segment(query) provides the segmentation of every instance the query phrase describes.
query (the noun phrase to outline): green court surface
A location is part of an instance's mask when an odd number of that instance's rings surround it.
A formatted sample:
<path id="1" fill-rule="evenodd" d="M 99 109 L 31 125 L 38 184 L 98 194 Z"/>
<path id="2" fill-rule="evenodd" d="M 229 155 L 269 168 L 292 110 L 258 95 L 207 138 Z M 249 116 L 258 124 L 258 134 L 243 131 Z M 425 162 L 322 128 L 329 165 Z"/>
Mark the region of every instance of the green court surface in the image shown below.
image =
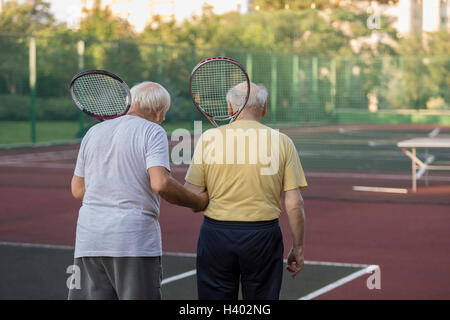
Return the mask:
<path id="1" fill-rule="evenodd" d="M 0 245 L 0 255 L 4 258 L 0 259 L 0 299 L 66 299 L 68 291 L 66 283 L 70 275 L 66 273 L 73 261 L 73 249 L 68 247 L 30 245 L 4 243 Z M 301 298 L 311 299 L 338 286 L 361 276 L 369 276 L 371 266 L 363 265 L 317 262 L 306 262 L 304 268 L 296 279 L 292 279 L 286 270 L 284 274 L 280 300 L 295 300 Z M 195 266 L 195 256 L 191 254 L 183 254 L 165 253 L 163 257 L 163 280 L 162 284 L 163 300 L 197 300 Z"/>
<path id="2" fill-rule="evenodd" d="M 346 171 L 377 172 L 410 172 L 411 168 L 410 160 L 405 156 L 397 145 L 399 141 L 420 137 L 427 137 L 430 132 L 422 130 L 348 130 L 343 127 L 338 132 L 328 133 L 317 133 L 305 135 L 298 134 L 290 135 L 296 146 L 301 158 L 303 167 L 309 170 Z M 440 161 L 450 161 L 450 153 L 445 149 L 433 149 L 432 154 Z M 426 150 L 421 148 L 418 152 L 419 157 L 423 157 Z"/>
<path id="3" fill-rule="evenodd" d="M 303 167 L 306 170 L 368 172 L 411 172 L 411 162 L 396 145 L 400 141 L 420 137 L 427 137 L 433 130 L 432 126 L 425 129 L 406 126 L 405 128 L 400 129 L 393 127 L 384 130 L 363 126 L 337 126 L 303 127 L 294 127 L 283 129 L 293 141 L 300 155 Z M 74 141 L 78 133 L 79 127 L 79 122 L 43 122 L 37 121 L 37 143 L 44 143 L 48 141 Z M 15 143 L 30 141 L 30 127 L 28 122 L 0 122 L 0 148 L 9 148 Z M 192 123 L 186 122 L 169 123 L 163 123 L 163 127 L 167 132 L 172 146 L 180 141 L 178 137 L 171 138 L 172 132 L 177 129 L 192 130 Z M 445 149 L 434 149 L 431 150 L 437 161 L 450 161 L 450 153 Z M 418 149 L 419 158 L 425 158 L 427 149 Z M 203 132 L 212 126 L 203 122 L 202 127 Z M 440 135 L 450 134 L 448 129 L 441 129 Z M 307 132 L 311 129 L 315 132 Z M 328 128 L 333 128 L 332 132 Z"/>
<path id="4" fill-rule="evenodd" d="M 69 141 L 77 139 L 79 130 L 79 123 L 75 121 L 38 121 L 36 124 L 36 142 L 60 141 L 62 140 Z M 31 143 L 31 127 L 30 122 L 24 121 L 0 121 L 0 145 L 7 144 L 12 144 Z"/>

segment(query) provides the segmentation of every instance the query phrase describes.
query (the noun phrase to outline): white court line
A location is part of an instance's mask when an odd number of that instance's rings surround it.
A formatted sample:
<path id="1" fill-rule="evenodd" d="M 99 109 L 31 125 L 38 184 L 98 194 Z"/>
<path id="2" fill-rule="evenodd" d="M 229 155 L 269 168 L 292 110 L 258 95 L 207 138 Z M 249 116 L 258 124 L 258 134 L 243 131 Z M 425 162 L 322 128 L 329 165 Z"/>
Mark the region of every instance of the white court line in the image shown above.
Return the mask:
<path id="1" fill-rule="evenodd" d="M 367 173 L 359 173 L 337 172 L 320 172 L 312 171 L 310 172 L 306 172 L 306 177 L 329 178 L 337 178 L 337 179 L 341 178 L 364 179 L 387 180 L 404 180 L 411 181 L 411 174 L 381 174 L 373 173 L 375 174 Z M 450 176 L 430 176 L 428 180 L 439 181 L 450 181 Z"/>
<path id="2" fill-rule="evenodd" d="M 305 264 L 312 265 L 334 266 L 339 267 L 354 267 L 359 268 L 357 267 L 364 268 L 370 266 L 366 264 L 356 264 L 352 263 L 336 262 L 316 261 L 305 261 Z M 196 258 L 197 255 L 194 253 L 188 253 L 168 252 L 163 252 L 163 255 L 170 256 L 187 257 L 192 258 Z M 286 263 L 287 261 L 286 259 L 282 260 Z"/>
<path id="3" fill-rule="evenodd" d="M 396 144 L 396 143 L 389 141 L 388 142 L 384 141 L 368 141 L 368 145 L 369 147 L 386 146 L 390 145 L 395 146 Z"/>
<path id="4" fill-rule="evenodd" d="M 75 168 L 75 164 L 54 163 L 42 163 L 37 162 L 21 163 L 1 163 L 0 161 L 0 166 L 7 167 L 15 167 L 36 168 L 43 168 L 58 169 L 62 168 L 63 169 L 73 169 Z"/>
<path id="5" fill-rule="evenodd" d="M 355 272 L 332 283 L 315 291 L 312 292 L 305 296 L 299 298 L 298 300 L 310 300 L 315 298 L 326 293 L 335 289 L 338 287 L 343 285 L 349 282 L 366 274 L 370 273 L 375 270 L 379 269 L 379 265 L 370 265 L 363 269 Z"/>
<path id="6" fill-rule="evenodd" d="M 349 282 L 359 277 L 369 273 L 379 268 L 379 266 L 377 265 L 358 264 L 352 263 L 330 262 L 318 261 L 305 261 L 305 265 L 317 265 L 328 266 L 341 267 L 364 268 L 361 270 L 359 270 L 326 286 L 312 292 L 305 296 L 298 299 L 299 300 L 309 300 L 317 297 L 332 290 Z M 185 278 L 196 274 L 196 270 L 192 270 L 185 273 L 166 279 L 171 281 L 170 282 Z M 197 254 L 191 253 L 184 253 L 164 252 L 164 255 L 195 258 Z M 285 258 L 284 260 L 285 264 L 287 261 Z"/>
<path id="7" fill-rule="evenodd" d="M 39 248 L 46 249 L 73 250 L 74 248 L 73 246 L 55 245 L 42 244 L 22 243 L 8 242 L 0 241 L 0 246 L 7 246 L 27 248 Z M 161 285 L 163 285 L 188 277 L 192 276 L 196 274 L 196 270 L 195 269 L 167 278 L 162 280 Z M 181 255 L 179 256 L 185 256 L 183 255 L 179 254 Z M 174 254 L 169 254 L 172 255 L 176 255 Z M 165 254 L 164 252 L 163 255 Z"/>
<path id="8" fill-rule="evenodd" d="M 168 278 L 162 280 L 161 285 L 163 285 L 179 280 L 195 275 L 196 275 L 196 269 L 195 269 L 188 271 Z"/>
<path id="9" fill-rule="evenodd" d="M 0 246 L 7 246 L 27 248 L 38 248 L 47 249 L 72 250 L 75 248 L 71 246 L 58 245 L 38 244 L 26 243 L 22 243 L 8 242 L 0 241 Z M 192 276 L 196 274 L 196 269 L 188 271 L 168 278 L 162 280 L 161 285 L 163 285 Z M 192 256 L 192 254 L 183 254 L 169 253 L 168 255 L 176 256 L 174 255 L 183 256 Z M 164 252 L 163 255 L 166 255 Z"/>
<path id="10" fill-rule="evenodd" d="M 321 178 L 333 178 L 338 179 L 342 178 L 363 179 L 388 180 L 400 180 L 411 181 L 411 174 L 390 174 L 368 173 L 360 173 L 338 172 L 332 172 L 310 171 L 306 171 L 306 178 L 310 177 Z M 187 166 L 176 166 L 175 165 L 171 166 L 171 172 L 184 173 L 187 171 Z M 450 176 L 429 176 L 430 181 L 450 181 Z"/>
<path id="11" fill-rule="evenodd" d="M 359 277 L 369 273 L 370 273 L 380 267 L 377 265 L 357 264 L 351 263 L 329 262 L 319 261 L 305 261 L 305 264 L 342 267 L 364 268 L 332 283 L 328 285 L 310 293 L 309 294 L 298 299 L 299 300 L 310 300 L 330 291 L 351 281 Z M 73 250 L 75 248 L 71 246 L 56 245 L 38 244 L 25 243 L 4 242 L 0 241 L 0 245 L 22 247 L 37 248 Z M 196 275 L 196 269 L 194 269 L 162 280 L 161 285 L 163 285 Z M 195 258 L 197 254 L 191 253 L 163 252 L 163 255 Z M 286 264 L 286 259 L 283 260 Z"/>
<path id="12" fill-rule="evenodd" d="M 439 136 L 440 130 L 439 128 L 435 128 L 427 135 L 430 137 L 436 137 L 438 134 Z"/>
<path id="13" fill-rule="evenodd" d="M 362 179 L 387 180 L 399 180 L 410 181 L 411 177 L 410 174 L 389 174 L 367 173 L 332 172 L 308 171 L 306 173 L 306 177 L 326 178 L 339 179 L 343 178 Z M 13 167 L 42 168 L 69 169 L 75 169 L 75 164 L 61 163 L 51 163 L 35 162 L 21 163 L 9 161 L 4 163 L 0 162 L 0 166 Z M 427 177 L 429 181 L 447 182 L 450 181 L 450 176 L 438 176 L 435 175 Z M 178 173 L 186 173 L 188 166 L 183 166 L 171 165 L 171 172 Z"/>
<path id="14" fill-rule="evenodd" d="M 196 258 L 197 255 L 194 253 L 187 253 L 171 252 L 163 252 L 163 255 L 170 256 L 187 257 L 192 258 Z"/>
<path id="15" fill-rule="evenodd" d="M 339 267 L 345 267 L 360 268 L 364 268 L 370 266 L 366 264 L 344 263 L 340 262 L 335 262 L 317 261 L 305 261 L 305 264 L 312 265 L 330 266 Z M 287 261 L 285 258 L 284 260 L 285 264 Z"/>
<path id="16" fill-rule="evenodd" d="M 73 246 L 59 245 L 42 244 L 22 243 L 12 242 L 0 241 L 0 245 L 21 247 L 40 248 L 72 250 L 75 248 Z M 360 267 L 362 268 L 370 266 L 366 264 L 360 264 L 337 262 L 315 261 L 305 261 L 305 264 L 314 265 L 332 266 L 347 267 Z M 167 252 L 163 252 L 163 256 L 176 256 L 183 257 L 196 258 L 196 253 L 189 253 Z M 286 259 L 283 260 L 286 262 Z"/>
<path id="17" fill-rule="evenodd" d="M 408 192 L 408 190 L 403 188 L 392 188 L 380 187 L 360 186 L 353 186 L 352 189 L 354 191 L 374 192 L 388 193 L 407 194 Z"/>
<path id="18" fill-rule="evenodd" d="M 54 249 L 72 250 L 75 248 L 72 246 L 58 245 L 40 244 L 24 243 L 10 242 L 0 241 L 0 246 L 11 246 L 15 247 L 32 248 Z"/>
<path id="19" fill-rule="evenodd" d="M 416 174 L 416 179 L 420 179 L 427 170 L 427 166 L 431 164 L 435 159 L 435 157 L 433 155 L 429 155 L 425 161 L 424 162 L 424 166 L 420 168 L 420 169 Z"/>

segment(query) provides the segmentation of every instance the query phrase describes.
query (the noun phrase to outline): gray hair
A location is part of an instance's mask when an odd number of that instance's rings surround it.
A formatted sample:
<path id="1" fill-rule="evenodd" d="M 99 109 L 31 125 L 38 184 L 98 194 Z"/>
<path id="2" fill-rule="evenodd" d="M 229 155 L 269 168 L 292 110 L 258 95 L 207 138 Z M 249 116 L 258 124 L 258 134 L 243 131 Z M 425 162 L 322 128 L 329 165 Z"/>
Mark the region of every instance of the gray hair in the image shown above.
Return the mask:
<path id="1" fill-rule="evenodd" d="M 262 84 L 258 84 L 250 83 L 250 93 L 248 101 L 246 107 L 258 107 L 263 108 L 267 102 L 268 92 L 266 88 Z M 245 99 L 247 87 L 247 83 L 244 82 L 237 85 L 229 90 L 226 97 L 227 102 L 231 105 L 233 109 L 239 108 L 241 106 Z"/>
<path id="2" fill-rule="evenodd" d="M 147 81 L 138 84 L 132 87 L 131 91 L 132 101 L 132 105 L 136 105 L 136 106 L 144 111 L 148 112 L 153 113 L 163 110 L 167 111 L 169 109 L 171 101 L 170 95 L 164 87 L 159 84 L 154 82 Z"/>

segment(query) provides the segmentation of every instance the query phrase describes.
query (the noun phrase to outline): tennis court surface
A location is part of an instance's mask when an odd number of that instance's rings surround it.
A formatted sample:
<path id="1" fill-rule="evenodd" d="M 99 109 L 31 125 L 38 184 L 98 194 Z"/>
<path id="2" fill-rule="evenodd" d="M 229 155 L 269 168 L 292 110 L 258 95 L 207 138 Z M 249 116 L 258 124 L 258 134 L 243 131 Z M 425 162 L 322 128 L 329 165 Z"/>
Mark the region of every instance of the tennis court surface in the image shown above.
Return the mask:
<path id="1" fill-rule="evenodd" d="M 411 191 L 411 161 L 397 146 L 398 141 L 429 136 L 437 126 L 359 126 L 348 125 L 293 128 L 283 130 L 295 141 L 310 186 L 304 192 L 306 215 L 306 266 L 296 279 L 292 279 L 285 273 L 280 299 L 450 299 L 450 256 L 446 253 L 450 245 L 450 173 L 438 171 L 427 172 L 417 181 L 418 187 L 416 194 Z M 0 151 L 0 272 L 0 299 L 66 299 L 67 267 L 72 264 L 77 214 L 80 204 L 71 197 L 69 186 L 79 145 L 7 150 Z M 162 229 L 164 257 L 163 295 L 164 299 L 196 299 L 195 255 L 197 236 L 203 217 L 184 208 L 175 207 L 162 200 L 160 224 Z M 284 237 L 286 254 L 292 242 L 285 213 L 280 220 Z M 433 156 L 441 161 L 449 161 L 450 149 L 432 150 Z M 173 166 L 173 175 L 182 182 L 187 168 L 183 166 Z M 367 287 L 378 269 L 380 289 Z M 441 134 L 449 134 L 450 129 L 438 126 Z M 390 190 L 406 190 L 406 193 L 386 192 Z M 422 151 L 418 150 L 418 156 L 423 157 Z"/>

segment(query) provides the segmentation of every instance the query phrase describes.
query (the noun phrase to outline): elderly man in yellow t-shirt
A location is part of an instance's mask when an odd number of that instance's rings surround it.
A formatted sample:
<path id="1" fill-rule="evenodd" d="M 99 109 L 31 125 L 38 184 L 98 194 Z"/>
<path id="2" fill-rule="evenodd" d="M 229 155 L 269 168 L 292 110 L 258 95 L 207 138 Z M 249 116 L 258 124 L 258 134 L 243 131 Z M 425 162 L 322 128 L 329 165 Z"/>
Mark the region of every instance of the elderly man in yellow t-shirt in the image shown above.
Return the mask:
<path id="1" fill-rule="evenodd" d="M 278 221 L 282 211 L 281 202 L 283 193 L 285 193 L 284 202 L 293 239 L 293 246 L 289 253 L 287 269 L 291 272 L 293 277 L 302 269 L 304 262 L 304 206 L 300 190 L 307 185 L 297 151 L 291 139 L 287 136 L 260 123 L 267 110 L 267 91 L 263 86 L 252 83 L 248 103 L 235 122 L 206 131 L 199 140 L 195 150 L 192 163 L 187 173 L 185 186 L 195 192 L 200 192 L 206 189 L 209 194 L 210 202 L 204 213 L 205 218 L 199 234 L 197 253 L 197 282 L 199 299 L 229 300 L 238 299 L 239 283 L 241 281 L 243 298 L 248 300 L 263 299 L 279 299 L 283 269 L 283 240 Z M 233 113 L 245 96 L 245 87 L 241 84 L 231 89 L 227 95 L 229 111 Z"/>

